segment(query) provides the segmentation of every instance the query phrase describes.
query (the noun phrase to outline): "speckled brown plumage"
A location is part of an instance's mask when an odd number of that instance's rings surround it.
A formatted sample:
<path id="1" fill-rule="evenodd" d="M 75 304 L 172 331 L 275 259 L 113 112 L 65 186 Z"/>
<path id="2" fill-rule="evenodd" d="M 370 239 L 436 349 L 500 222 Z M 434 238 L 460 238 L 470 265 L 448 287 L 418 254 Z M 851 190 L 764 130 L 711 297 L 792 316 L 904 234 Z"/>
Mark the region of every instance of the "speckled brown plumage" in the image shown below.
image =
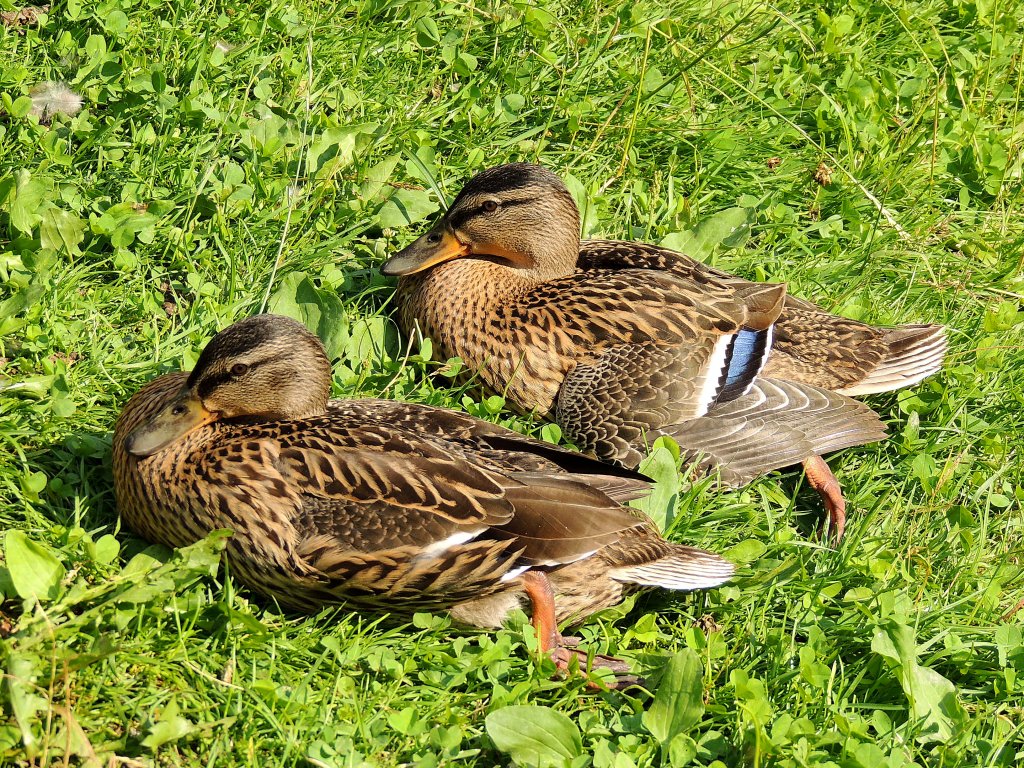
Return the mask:
<path id="1" fill-rule="evenodd" d="M 647 492 L 647 479 L 463 414 L 422 405 L 376 400 L 327 401 L 331 371 L 319 342 L 300 323 L 265 314 L 236 324 L 212 339 L 191 374 L 169 373 L 148 384 L 127 403 L 117 423 L 113 441 L 115 491 L 120 512 L 127 525 L 150 541 L 183 547 L 222 527 L 234 531 L 226 550 L 234 575 L 257 590 L 293 608 L 312 610 L 337 601 L 396 612 L 448 608 L 459 621 L 492 627 L 523 602 L 522 573 L 543 572 L 555 587 L 555 609 L 560 619 L 584 617 L 619 600 L 629 590 L 651 586 L 697 588 L 722 583 L 733 569 L 722 557 L 664 541 L 643 517 L 620 503 Z"/>
<path id="2" fill-rule="evenodd" d="M 812 303 L 787 294 L 783 308 L 773 329 L 773 341 L 767 363 L 761 375 L 809 385 L 842 394 L 855 396 L 889 391 L 914 384 L 939 369 L 946 347 L 944 326 L 932 324 L 877 327 L 826 312 Z M 761 284 L 748 282 L 674 251 L 650 244 L 609 241 L 585 241 L 580 244 L 578 267 L 581 271 L 615 269 L 641 269 L 667 272 L 701 285 L 710 285 L 717 281 L 743 293 L 758 289 Z"/>
<path id="3" fill-rule="evenodd" d="M 406 331 L 431 337 L 443 356 L 458 356 L 489 390 L 503 394 L 514 407 L 554 417 L 572 441 L 601 459 L 635 467 L 657 435 L 672 435 L 702 466 L 719 468 L 724 481 L 738 484 L 811 455 L 882 439 L 885 429 L 872 410 L 846 396 L 896 388 L 916 382 L 939 367 L 946 342 L 940 325 L 879 329 L 829 314 L 787 294 L 784 286 L 748 282 L 656 245 L 607 241 L 580 242 L 578 209 L 559 177 L 536 165 L 518 163 L 485 170 L 466 185 L 439 224 L 384 265 L 385 273 L 403 275 L 398 286 L 399 322 Z"/>

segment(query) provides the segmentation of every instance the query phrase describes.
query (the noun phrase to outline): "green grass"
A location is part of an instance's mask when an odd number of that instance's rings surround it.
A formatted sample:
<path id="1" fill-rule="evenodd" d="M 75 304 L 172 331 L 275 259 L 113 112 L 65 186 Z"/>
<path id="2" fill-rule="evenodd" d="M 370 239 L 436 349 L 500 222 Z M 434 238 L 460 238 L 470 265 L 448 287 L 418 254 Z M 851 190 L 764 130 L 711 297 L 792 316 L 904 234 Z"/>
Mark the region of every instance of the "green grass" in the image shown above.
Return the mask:
<path id="1" fill-rule="evenodd" d="M 1024 670 L 1022 541 L 1024 401 L 1024 209 L 1021 205 L 1024 8 L 1007 0 L 784 4 L 391 2 L 55 0 L 44 25 L 3 30 L 0 44 L 0 300 L 0 519 L 7 570 L 0 570 L 0 765 L 495 765 L 508 760 L 488 735 L 484 717 L 511 705 L 547 707 L 529 712 L 566 732 L 574 766 L 661 765 L 1012 766 L 1024 759 Z M 312 618 L 283 614 L 216 569 L 211 544 L 170 558 L 120 528 L 111 491 L 109 440 L 117 409 L 136 388 L 162 371 L 191 366 L 213 332 L 265 305 L 301 316 L 325 335 L 336 362 L 336 394 L 378 394 L 457 407 L 531 431 L 542 426 L 458 390 L 426 348 L 406 350 L 391 319 L 391 283 L 375 271 L 472 172 L 498 161 L 537 159 L 566 175 L 586 209 L 585 234 L 680 243 L 697 224 L 738 206 L 748 226 L 731 238 L 701 241 L 700 255 L 746 277 L 788 281 L 791 291 L 844 314 L 878 323 L 939 321 L 949 324 L 951 344 L 946 370 L 912 391 L 870 399 L 891 426 L 891 440 L 833 457 L 852 509 L 847 539 L 835 552 L 810 537 L 821 508 L 793 471 L 729 493 L 704 485 L 681 491 L 669 535 L 725 553 L 743 565 L 740 579 L 706 595 L 656 597 L 587 623 L 582 634 L 597 650 L 627 656 L 656 683 L 666 656 L 691 648 L 700 656 L 702 690 L 685 699 L 696 714 L 670 744 L 643 691 L 586 695 L 580 681 L 558 682 L 531 656 L 521 627 L 490 634 L 453 629 L 442 617 L 420 616 L 411 624 L 332 609 Z M 29 90 L 44 80 L 63 80 L 84 97 L 84 110 L 43 125 L 29 115 Z"/>

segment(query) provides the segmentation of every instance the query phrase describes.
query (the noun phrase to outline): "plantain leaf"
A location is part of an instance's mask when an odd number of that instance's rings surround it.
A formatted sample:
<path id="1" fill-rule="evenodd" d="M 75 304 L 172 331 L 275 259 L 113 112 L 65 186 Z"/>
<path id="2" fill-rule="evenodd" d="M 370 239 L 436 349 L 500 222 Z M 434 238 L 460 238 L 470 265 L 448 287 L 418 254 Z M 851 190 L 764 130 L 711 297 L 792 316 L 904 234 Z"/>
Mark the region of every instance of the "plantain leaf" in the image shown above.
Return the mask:
<path id="1" fill-rule="evenodd" d="M 917 656 L 917 648 L 913 629 L 900 621 L 889 619 L 878 630 L 872 640 L 872 650 L 884 658 L 898 679 L 908 700 L 910 717 L 918 727 L 917 741 L 947 743 L 961 731 L 966 721 L 966 713 L 957 698 L 953 683 L 936 671 L 919 663 Z"/>
<path id="2" fill-rule="evenodd" d="M 704 713 L 703 690 L 702 682 L 703 670 L 700 659 L 692 649 L 684 649 L 669 660 L 651 706 L 643 715 L 643 723 L 650 733 L 660 742 L 664 754 L 678 735 L 688 732 L 700 721 Z"/>
<path id="3" fill-rule="evenodd" d="M 720 248 L 736 248 L 743 244 L 749 236 L 755 213 L 750 209 L 741 207 L 733 207 L 718 212 L 701 220 L 693 229 L 669 234 L 662 240 L 661 245 L 684 253 L 698 259 L 706 259 Z"/>
<path id="4" fill-rule="evenodd" d="M 278 289 L 271 297 L 268 304 L 268 312 L 288 316 L 301 322 L 322 340 L 329 359 L 339 357 L 344 351 L 349 339 L 348 321 L 340 298 L 331 291 L 318 288 L 305 273 L 295 272 L 284 276 Z"/>
<path id="5" fill-rule="evenodd" d="M 543 706 L 523 705 L 505 707 L 489 714 L 484 721 L 488 735 L 498 750 L 507 754 L 515 765 L 543 768 L 550 766 L 561 768 L 574 758 L 582 755 L 582 742 L 578 727 L 564 714 Z"/>
<path id="6" fill-rule="evenodd" d="M 19 596 L 25 599 L 52 600 L 58 596 L 61 584 L 66 572 L 64 567 L 50 548 L 43 544 L 31 540 L 21 530 L 8 530 L 5 539 L 5 558 L 10 580 Z"/>

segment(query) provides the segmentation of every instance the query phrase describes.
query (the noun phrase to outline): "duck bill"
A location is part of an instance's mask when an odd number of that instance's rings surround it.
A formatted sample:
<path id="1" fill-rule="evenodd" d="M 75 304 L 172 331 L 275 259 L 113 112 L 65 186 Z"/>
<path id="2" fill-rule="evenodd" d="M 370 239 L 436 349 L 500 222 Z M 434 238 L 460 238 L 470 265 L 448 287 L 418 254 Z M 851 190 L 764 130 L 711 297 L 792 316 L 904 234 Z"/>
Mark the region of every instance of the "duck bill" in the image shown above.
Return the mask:
<path id="1" fill-rule="evenodd" d="M 381 270 L 385 275 L 410 275 L 427 269 L 438 264 L 469 254 L 471 250 L 469 246 L 461 242 L 452 230 L 443 222 L 395 255 L 382 265 Z"/>
<path id="2" fill-rule="evenodd" d="M 206 410 L 198 396 L 186 387 L 181 390 L 177 396 L 160 411 L 132 431 L 125 439 L 125 450 L 132 455 L 143 457 L 152 455 L 194 430 L 217 420 L 220 414 Z"/>

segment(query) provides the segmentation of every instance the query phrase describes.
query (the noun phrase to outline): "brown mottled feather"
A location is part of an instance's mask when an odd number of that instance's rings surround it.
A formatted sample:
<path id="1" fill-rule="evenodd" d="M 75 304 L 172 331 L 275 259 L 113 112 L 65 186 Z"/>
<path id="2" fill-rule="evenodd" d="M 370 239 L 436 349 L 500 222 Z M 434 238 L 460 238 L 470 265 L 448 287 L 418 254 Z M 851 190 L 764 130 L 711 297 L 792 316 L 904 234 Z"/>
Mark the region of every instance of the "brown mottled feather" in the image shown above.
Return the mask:
<path id="1" fill-rule="evenodd" d="M 803 451 L 832 450 L 882 439 L 885 429 L 870 408 L 844 397 L 912 384 L 939 368 L 946 341 L 941 325 L 880 329 L 828 314 L 808 302 L 786 295 L 784 286 L 751 283 L 659 246 L 609 241 L 580 242 L 578 209 L 560 178 L 538 166 L 520 163 L 485 170 L 466 185 L 439 224 L 383 266 L 385 273 L 402 274 L 397 291 L 401 326 L 433 338 L 443 355 L 460 357 L 488 390 L 502 393 L 513 406 L 553 417 L 573 442 L 601 459 L 634 467 L 657 435 L 671 434 L 706 468 L 718 467 L 727 482 L 744 482 L 767 471 L 807 458 Z M 732 369 L 733 342 L 741 335 L 765 346 Z M 462 249 L 456 258 L 438 263 L 433 249 L 446 240 Z"/>
<path id="2" fill-rule="evenodd" d="M 522 571 L 541 567 L 574 595 L 565 605 L 555 594 L 559 616 L 585 616 L 616 601 L 625 590 L 652 584 L 615 574 L 620 551 L 632 552 L 628 566 L 651 547 L 646 543 L 635 552 L 627 542 L 662 541 L 643 517 L 618 502 L 645 493 L 650 483 L 635 472 L 609 466 L 460 413 L 425 406 L 379 400 L 326 401 L 330 370 L 318 341 L 300 325 L 283 317 L 259 316 L 234 325 L 210 342 L 218 354 L 201 356 L 196 372 L 168 374 L 147 385 L 126 404 L 116 425 L 113 443 L 115 491 L 122 518 L 145 538 L 171 546 L 189 545 L 217 528 L 233 530 L 227 552 L 234 573 L 246 583 L 286 605 L 308 611 L 338 600 L 385 610 L 449 609 L 461 620 L 492 626 L 523 600 Z M 733 567 L 715 555 L 662 542 L 670 588 L 698 588 L 723 582 Z M 141 456 L 136 445 L 157 445 L 148 439 L 184 393 L 198 398 L 206 412 L 236 414 L 197 426 Z M 600 557 L 605 575 L 579 586 L 562 569 Z"/>
<path id="3" fill-rule="evenodd" d="M 889 391 L 914 384 L 939 369 L 946 347 L 944 326 L 930 324 L 893 327 L 877 327 L 829 313 L 803 299 L 788 295 L 774 328 L 774 341 L 763 375 L 851 395 Z M 610 241 L 586 241 L 580 244 L 578 267 L 581 271 L 600 270 L 650 270 L 669 273 L 704 285 L 717 279 L 743 293 L 763 287 L 711 267 L 683 254 L 656 245 Z"/>

